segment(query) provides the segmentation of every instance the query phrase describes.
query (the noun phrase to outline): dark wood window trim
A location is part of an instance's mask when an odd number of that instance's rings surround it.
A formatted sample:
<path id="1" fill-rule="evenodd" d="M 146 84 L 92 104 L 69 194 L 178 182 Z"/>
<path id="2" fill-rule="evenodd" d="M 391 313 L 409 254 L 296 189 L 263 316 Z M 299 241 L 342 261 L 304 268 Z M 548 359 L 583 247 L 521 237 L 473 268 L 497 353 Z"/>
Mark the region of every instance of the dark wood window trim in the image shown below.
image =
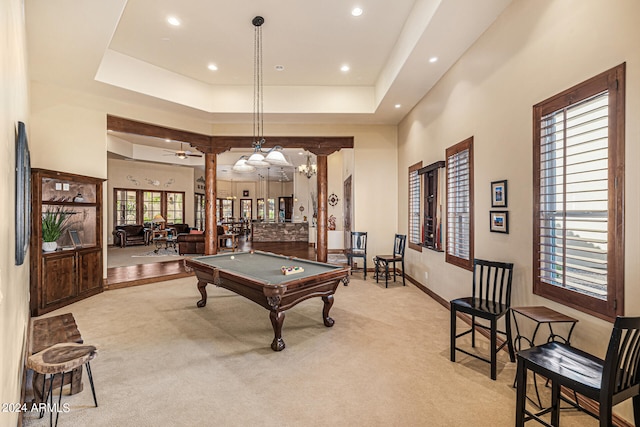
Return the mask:
<path id="1" fill-rule="evenodd" d="M 455 145 L 446 149 L 447 180 L 446 209 L 446 248 L 445 261 L 452 264 L 471 271 L 473 267 L 474 251 L 474 178 L 473 155 L 473 136 Z M 456 160 L 466 152 L 469 153 L 465 163 L 467 168 L 466 174 L 463 171 L 463 179 L 458 182 L 460 174 L 456 172 Z M 454 202 L 458 194 L 467 208 L 466 214 L 461 215 L 456 213 L 461 209 Z M 468 227 L 465 234 L 464 226 L 455 228 L 456 222 L 461 223 L 465 221 L 465 215 L 468 222 Z M 466 256 L 460 255 L 466 252 Z M 453 220 L 455 215 L 457 220 Z"/>
<path id="2" fill-rule="evenodd" d="M 421 180 L 418 172 L 422 167 L 422 161 L 421 161 L 409 167 L 408 174 L 408 236 L 409 248 L 422 253 L 422 245 L 423 239 L 420 231 L 421 221 L 420 208 Z M 417 231 L 415 228 L 417 223 Z"/>
<path id="3" fill-rule="evenodd" d="M 533 223 L 533 293 L 603 319 L 613 321 L 617 315 L 624 315 L 624 197 L 625 143 L 625 64 L 621 64 L 538 104 L 533 107 L 533 171 L 534 214 Z M 607 256 L 607 280 L 606 299 L 597 298 L 586 294 L 548 283 L 542 278 L 541 261 L 541 144 L 541 122 L 544 117 L 560 110 L 567 109 L 578 103 L 608 91 L 608 189 Z"/>
<path id="4" fill-rule="evenodd" d="M 117 200 L 117 195 L 119 191 L 136 192 L 136 217 L 137 223 L 142 225 L 144 216 L 143 214 L 144 208 L 143 192 L 152 192 L 161 193 L 161 214 L 166 220 L 167 216 L 167 193 L 174 193 L 181 194 L 183 199 L 182 208 L 182 217 L 184 223 L 185 215 L 185 192 L 177 191 L 165 191 L 154 189 L 142 189 L 120 188 L 114 188 L 113 191 L 114 198 L 113 199 L 113 212 L 114 224 L 119 224 L 118 219 L 118 213 L 116 208 Z"/>

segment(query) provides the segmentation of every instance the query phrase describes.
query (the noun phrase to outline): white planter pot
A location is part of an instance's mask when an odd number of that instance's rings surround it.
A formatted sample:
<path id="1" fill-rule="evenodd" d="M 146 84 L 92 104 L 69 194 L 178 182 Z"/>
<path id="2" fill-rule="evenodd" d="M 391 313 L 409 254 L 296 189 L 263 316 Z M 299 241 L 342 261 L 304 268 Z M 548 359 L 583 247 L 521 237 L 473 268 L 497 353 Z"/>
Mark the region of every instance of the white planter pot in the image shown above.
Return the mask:
<path id="1" fill-rule="evenodd" d="M 51 252 L 56 250 L 57 248 L 57 242 L 53 241 L 55 242 L 43 242 L 42 244 L 42 248 L 44 252 Z"/>

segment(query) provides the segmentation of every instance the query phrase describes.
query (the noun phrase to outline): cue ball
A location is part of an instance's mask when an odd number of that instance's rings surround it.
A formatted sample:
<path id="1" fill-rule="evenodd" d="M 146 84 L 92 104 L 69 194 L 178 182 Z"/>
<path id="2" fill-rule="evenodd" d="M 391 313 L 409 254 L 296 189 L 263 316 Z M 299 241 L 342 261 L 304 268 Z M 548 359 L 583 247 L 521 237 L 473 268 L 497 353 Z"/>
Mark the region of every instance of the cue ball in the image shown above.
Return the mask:
<path id="1" fill-rule="evenodd" d="M 233 260 L 236 258 L 233 256 L 231 256 L 230 259 Z"/>

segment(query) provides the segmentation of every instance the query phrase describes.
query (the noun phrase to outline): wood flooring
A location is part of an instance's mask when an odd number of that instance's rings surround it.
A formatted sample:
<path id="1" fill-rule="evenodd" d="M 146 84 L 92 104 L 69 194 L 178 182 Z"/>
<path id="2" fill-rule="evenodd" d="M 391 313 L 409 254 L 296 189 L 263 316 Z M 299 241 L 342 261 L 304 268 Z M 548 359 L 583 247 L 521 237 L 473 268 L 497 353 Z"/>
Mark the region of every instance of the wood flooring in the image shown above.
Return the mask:
<path id="1" fill-rule="evenodd" d="M 185 277 L 194 276 L 194 272 L 187 272 L 182 259 L 174 261 L 167 261 L 149 264 L 144 264 L 122 267 L 107 268 L 107 280 L 104 288 L 107 290 L 146 284 Z M 259 242 L 253 243 L 244 239 L 240 239 L 239 244 L 239 251 L 257 250 L 276 253 L 311 260 L 316 260 L 315 248 L 311 246 L 306 242 Z"/>

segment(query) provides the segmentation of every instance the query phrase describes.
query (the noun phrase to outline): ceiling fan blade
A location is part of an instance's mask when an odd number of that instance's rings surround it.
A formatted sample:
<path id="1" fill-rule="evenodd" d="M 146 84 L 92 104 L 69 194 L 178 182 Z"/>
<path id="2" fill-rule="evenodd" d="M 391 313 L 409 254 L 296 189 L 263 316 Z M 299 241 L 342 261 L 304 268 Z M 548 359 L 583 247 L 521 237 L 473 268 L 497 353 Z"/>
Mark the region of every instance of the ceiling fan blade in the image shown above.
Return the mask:
<path id="1" fill-rule="evenodd" d="M 202 155 L 198 154 L 187 154 L 187 156 L 192 157 L 203 157 Z"/>

